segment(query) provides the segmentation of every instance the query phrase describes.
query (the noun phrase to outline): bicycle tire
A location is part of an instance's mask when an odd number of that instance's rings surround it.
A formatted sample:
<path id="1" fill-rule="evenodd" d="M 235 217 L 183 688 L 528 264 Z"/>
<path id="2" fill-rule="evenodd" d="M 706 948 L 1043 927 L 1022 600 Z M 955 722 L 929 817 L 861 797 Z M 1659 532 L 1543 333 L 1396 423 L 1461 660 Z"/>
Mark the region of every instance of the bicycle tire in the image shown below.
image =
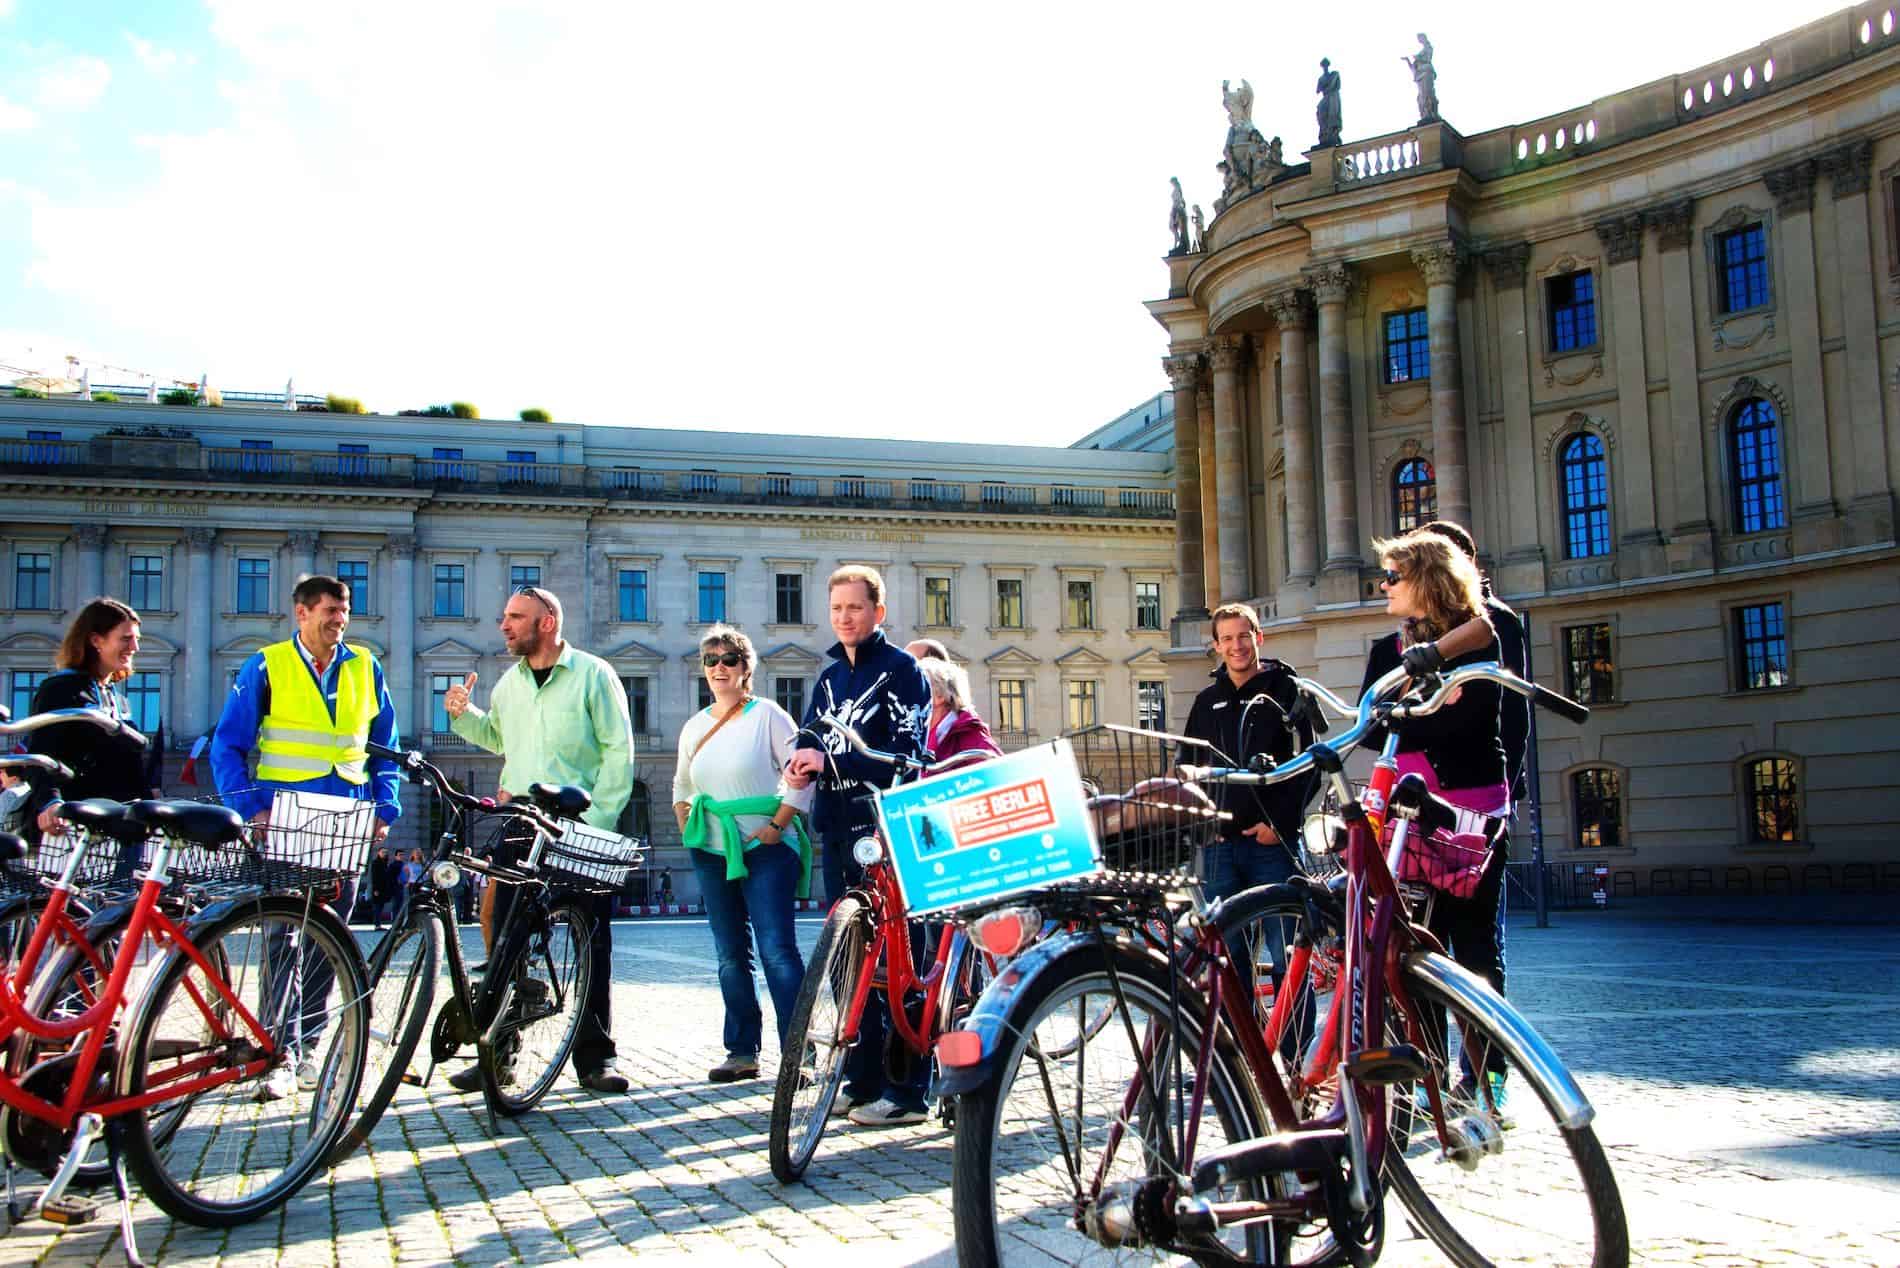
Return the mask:
<path id="1" fill-rule="evenodd" d="M 794 1007 L 778 1072 L 769 1131 L 769 1156 L 772 1172 L 783 1184 L 798 1181 L 807 1169 L 828 1126 L 830 1113 L 845 1076 L 848 1049 L 836 1042 L 861 976 L 867 970 L 866 951 L 872 940 L 867 906 L 857 897 L 846 896 L 834 904 L 818 936 Z"/>
<path id="2" fill-rule="evenodd" d="M 1442 1096 L 1447 1119 L 1461 1126 L 1452 1138 L 1462 1146 L 1448 1158 L 1427 1112 L 1411 1111 L 1412 1128 L 1390 1138 L 1385 1163 L 1387 1182 L 1422 1231 L 1454 1262 L 1466 1268 L 1486 1268 L 1495 1263 L 1559 1263 L 1624 1268 L 1629 1258 L 1628 1230 L 1620 1195 L 1606 1155 L 1591 1126 L 1565 1127 L 1555 1117 L 1558 1097 L 1543 1075 L 1510 1059 L 1490 1025 L 1408 964 L 1402 983 L 1414 1002 L 1413 1015 L 1404 1016 L 1406 1033 L 1448 1090 L 1461 1078 L 1459 1061 L 1469 1042 L 1482 1068 L 1504 1067 L 1506 1099 L 1496 1103 L 1485 1086 L 1474 1086 L 1471 1099 Z M 1453 1057 L 1448 1025 L 1427 1025 L 1435 1010 L 1458 1030 L 1460 1057 Z M 1495 1153 L 1482 1143 L 1495 1140 Z M 1472 1243 L 1481 1239 L 1490 1253 Z"/>
<path id="3" fill-rule="evenodd" d="M 123 1144 L 124 1158 L 148 1198 L 174 1218 L 203 1227 L 225 1228 L 254 1220 L 282 1205 L 321 1169 L 348 1122 L 361 1083 L 367 1038 L 367 989 L 361 955 L 348 929 L 328 907 L 286 895 L 245 901 L 192 933 L 192 944 L 219 966 L 222 979 L 282 1047 L 285 1066 L 300 1055 L 327 1074 L 308 1092 L 298 1088 L 274 1100 L 260 1095 L 267 1081 L 262 1073 L 182 1097 L 187 1107 L 168 1140 L 153 1140 L 151 1115 L 127 1115 Z M 150 1076 L 203 1059 L 229 1061 L 233 1048 L 210 1027 L 207 1009 L 220 1012 L 219 1024 L 243 1027 L 193 961 L 176 949 L 149 979 L 133 1010 L 116 1076 L 120 1096 L 140 1096 Z M 292 1004 L 313 986 L 312 965 L 333 975 L 320 1002 Z M 275 1170 L 267 1180 L 249 1173 L 253 1167 Z"/>
<path id="4" fill-rule="evenodd" d="M 364 1080 L 365 1093 L 360 1107 L 326 1164 L 336 1166 L 367 1141 L 400 1088 L 431 1014 L 440 965 L 440 929 L 432 912 L 414 905 L 408 907 L 401 924 L 389 929 L 369 960 L 369 1018 Z"/>
<path id="5" fill-rule="evenodd" d="M 503 1117 L 517 1117 L 531 1110 L 550 1091 L 575 1047 L 591 984 L 593 921 L 580 901 L 564 897 L 547 906 L 545 920 L 516 926 L 512 946 L 490 961 L 495 986 L 486 1017 L 504 1009 L 518 1014 L 504 1023 L 490 1058 L 479 1061 L 484 1089 L 489 1105 Z M 528 983 L 538 983 L 548 991 L 545 1004 L 530 998 Z M 512 1056 L 512 1070 L 502 1062 Z M 526 915 L 519 902 L 516 913 Z"/>
<path id="6" fill-rule="evenodd" d="M 1008 1037 L 994 1059 L 993 1074 L 974 1091 L 960 1095 L 953 1153 L 952 1200 L 959 1265 L 978 1268 L 1030 1260 L 1068 1263 L 1100 1252 L 1108 1245 L 1078 1228 L 1078 1214 L 1094 1200 L 1083 1184 L 1147 1178 L 1156 1148 L 1150 1100 L 1138 1095 L 1133 1119 L 1122 1116 L 1137 1058 L 1133 1037 L 1144 1047 L 1153 1038 L 1157 1068 L 1171 1081 L 1173 1040 L 1163 1038 L 1169 1014 L 1170 967 L 1158 957 L 1121 944 L 1084 943 L 1044 969 L 1012 1004 L 1000 1031 Z M 1209 1088 L 1195 1153 L 1262 1134 L 1264 1120 L 1244 1065 L 1228 1034 L 1216 1028 L 1209 1066 Z M 1208 1032 L 1197 997 L 1181 983 L 1181 1077 L 1186 1080 Z M 1100 998 L 1115 999 L 1106 958 L 1112 955 L 1126 1010 L 1118 1004 L 1115 1022 L 1100 1028 L 1094 1043 L 1070 1043 L 1068 1032 L 1090 1026 Z M 1266 1262 L 1270 1235 L 1258 1225 L 1227 1230 L 1227 1255 L 1243 1255 L 1247 1262 Z M 1121 1244 L 1117 1249 L 1129 1261 L 1175 1262 L 1195 1249 Z M 1115 1156 L 1083 1156 L 1087 1145 L 1102 1147 L 1115 1124 L 1123 1126 Z M 1077 1059 L 1053 1072 L 1047 1053 L 1066 1049 Z M 1256 1197 L 1263 1191 L 1251 1180 L 1233 1191 Z M 1216 1247 L 1199 1247 L 1200 1253 L 1219 1258 Z M 1078 1146 L 1071 1156 L 1067 1138 L 1072 1130 Z M 1038 1041 L 1046 1027 L 1061 1036 Z M 1091 1088 L 1100 1099 L 1097 1105 L 1086 1104 Z M 1060 1015 L 1072 1008 L 1074 1025 Z"/>

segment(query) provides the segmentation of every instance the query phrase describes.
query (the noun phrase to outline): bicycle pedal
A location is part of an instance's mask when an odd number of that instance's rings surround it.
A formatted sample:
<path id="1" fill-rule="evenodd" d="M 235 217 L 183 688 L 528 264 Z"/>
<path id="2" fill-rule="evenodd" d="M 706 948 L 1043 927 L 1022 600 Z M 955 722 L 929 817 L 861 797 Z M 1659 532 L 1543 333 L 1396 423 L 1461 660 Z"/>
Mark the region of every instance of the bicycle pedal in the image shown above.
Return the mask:
<path id="1" fill-rule="evenodd" d="M 1364 1050 L 1344 1062 L 1342 1067 L 1346 1074 L 1356 1082 L 1381 1085 L 1421 1082 L 1429 1072 L 1429 1066 L 1415 1047 L 1406 1043 L 1388 1047 Z"/>
<path id="2" fill-rule="evenodd" d="M 39 1215 L 48 1222 L 65 1226 L 82 1224 L 90 1221 L 96 1214 L 101 1204 L 97 1200 L 77 1195 L 65 1195 L 43 1205 Z"/>

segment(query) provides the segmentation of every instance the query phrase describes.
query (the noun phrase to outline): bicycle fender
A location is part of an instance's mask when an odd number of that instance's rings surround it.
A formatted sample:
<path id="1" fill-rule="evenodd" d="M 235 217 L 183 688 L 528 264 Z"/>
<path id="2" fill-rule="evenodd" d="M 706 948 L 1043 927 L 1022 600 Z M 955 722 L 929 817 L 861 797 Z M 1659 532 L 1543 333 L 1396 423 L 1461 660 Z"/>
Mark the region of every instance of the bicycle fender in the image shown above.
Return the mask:
<path id="1" fill-rule="evenodd" d="M 1495 1030 L 1508 1055 L 1527 1070 L 1541 1076 L 1557 1102 L 1550 1107 L 1561 1127 L 1573 1130 L 1586 1126 L 1594 1119 L 1594 1109 L 1575 1080 L 1547 1042 L 1514 1007 L 1496 993 L 1486 981 L 1442 955 L 1429 952 L 1411 952 L 1404 959 L 1406 972 L 1434 985 Z"/>
<path id="2" fill-rule="evenodd" d="M 988 985 L 969 1017 L 957 1030 L 979 1035 L 982 1053 L 976 1063 L 947 1070 L 939 1063 L 933 1096 L 959 1095 L 977 1090 L 989 1080 L 997 1053 L 1011 1033 L 1006 1024 L 1017 1000 L 1025 995 L 1039 979 L 1074 956 L 1085 955 L 1095 964 L 1102 958 L 1104 939 L 1090 931 L 1075 931 L 1041 941 L 1009 962 Z M 1109 939 L 1108 946 L 1128 951 L 1142 950 L 1136 943 Z"/>

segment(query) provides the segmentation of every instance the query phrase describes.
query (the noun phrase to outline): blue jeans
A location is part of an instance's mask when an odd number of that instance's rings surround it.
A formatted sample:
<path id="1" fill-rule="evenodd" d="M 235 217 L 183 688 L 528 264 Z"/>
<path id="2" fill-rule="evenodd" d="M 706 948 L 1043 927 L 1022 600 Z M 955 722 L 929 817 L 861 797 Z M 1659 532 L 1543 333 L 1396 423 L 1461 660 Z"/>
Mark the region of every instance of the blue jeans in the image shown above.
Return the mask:
<path id="1" fill-rule="evenodd" d="M 760 843 L 744 855 L 749 875 L 738 880 L 727 880 L 725 856 L 702 850 L 691 851 L 714 941 L 725 1014 L 723 1040 L 728 1055 L 755 1058 L 761 1050 L 762 1016 L 753 976 L 752 942 L 756 935 L 759 956 L 773 1003 L 779 1043 L 783 1046 L 803 978 L 805 966 L 796 943 L 793 902 L 801 868 L 800 855 L 792 846 Z"/>
<path id="2" fill-rule="evenodd" d="M 1204 848 L 1201 863 L 1201 875 L 1204 893 L 1210 903 L 1255 887 L 1288 881 L 1297 871 L 1292 854 L 1281 844 L 1263 845 L 1246 836 L 1220 840 Z M 1252 964 L 1250 955 L 1238 939 L 1229 938 L 1229 949 L 1244 986 L 1252 987 Z M 1278 977 L 1285 969 L 1285 949 L 1279 939 L 1269 939 L 1269 951 Z"/>

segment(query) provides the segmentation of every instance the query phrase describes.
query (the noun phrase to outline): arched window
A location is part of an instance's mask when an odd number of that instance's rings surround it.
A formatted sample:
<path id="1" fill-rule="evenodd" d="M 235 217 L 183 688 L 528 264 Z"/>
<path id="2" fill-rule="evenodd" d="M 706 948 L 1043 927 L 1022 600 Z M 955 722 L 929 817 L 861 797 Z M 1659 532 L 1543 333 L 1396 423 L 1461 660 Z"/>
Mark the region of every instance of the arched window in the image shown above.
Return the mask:
<path id="1" fill-rule="evenodd" d="M 1560 451 L 1563 528 L 1566 558 L 1580 558 L 1608 554 L 1611 549 L 1607 486 L 1607 465 L 1601 440 L 1591 432 L 1578 432 L 1562 444 Z"/>
<path id="2" fill-rule="evenodd" d="M 1618 848 L 1623 845 L 1621 825 L 1621 778 L 1619 772 L 1606 766 L 1577 770 L 1572 776 L 1574 819 L 1574 841 L 1577 848 L 1583 850 Z"/>
<path id="3" fill-rule="evenodd" d="M 1393 500 L 1396 531 L 1401 535 L 1436 519 L 1435 473 L 1430 461 L 1416 457 L 1401 461 L 1393 475 Z"/>
<path id="4" fill-rule="evenodd" d="M 1747 762 L 1743 767 L 1744 793 L 1746 798 L 1749 836 L 1753 842 L 1794 842 L 1799 840 L 1799 774 L 1796 761 L 1788 757 L 1765 757 Z"/>
<path id="5" fill-rule="evenodd" d="M 1777 412 L 1769 401 L 1757 397 L 1744 401 L 1734 413 L 1729 430 L 1729 457 L 1733 481 L 1735 525 L 1737 533 L 1750 533 L 1785 528 L 1788 522 L 1782 491 Z"/>

